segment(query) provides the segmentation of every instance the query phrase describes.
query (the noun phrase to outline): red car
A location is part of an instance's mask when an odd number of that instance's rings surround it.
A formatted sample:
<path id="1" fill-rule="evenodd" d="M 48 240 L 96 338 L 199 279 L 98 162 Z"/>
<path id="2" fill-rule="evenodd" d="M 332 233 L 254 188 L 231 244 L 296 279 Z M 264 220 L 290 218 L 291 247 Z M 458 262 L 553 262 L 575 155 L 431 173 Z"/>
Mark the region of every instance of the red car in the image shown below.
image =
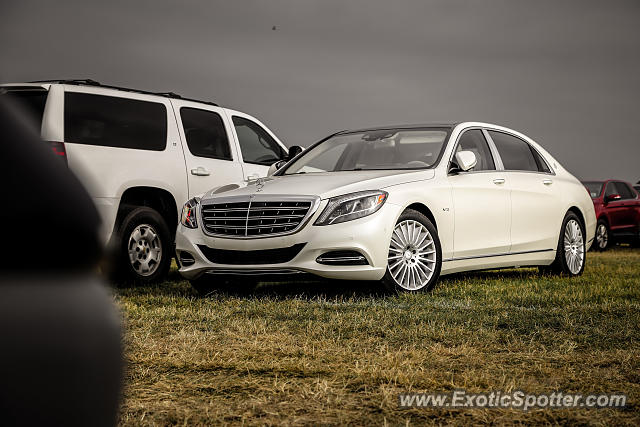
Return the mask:
<path id="1" fill-rule="evenodd" d="M 593 248 L 597 250 L 605 250 L 617 242 L 628 242 L 637 245 L 640 239 L 640 199 L 635 189 L 627 182 L 616 180 L 607 180 L 605 181 L 593 181 L 583 182 L 591 196 L 594 204 L 597 220 L 595 240 Z"/>

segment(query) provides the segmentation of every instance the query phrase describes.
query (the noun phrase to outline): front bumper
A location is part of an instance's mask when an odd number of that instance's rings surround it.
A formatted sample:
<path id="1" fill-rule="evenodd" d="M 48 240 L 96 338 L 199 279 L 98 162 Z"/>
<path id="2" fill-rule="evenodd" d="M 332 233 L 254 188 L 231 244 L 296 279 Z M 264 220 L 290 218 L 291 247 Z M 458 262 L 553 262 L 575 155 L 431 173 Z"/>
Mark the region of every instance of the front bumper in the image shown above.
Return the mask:
<path id="1" fill-rule="evenodd" d="M 308 273 L 326 278 L 352 280 L 380 280 L 384 275 L 387 267 L 388 249 L 394 225 L 401 212 L 401 207 L 387 202 L 378 212 L 366 217 L 343 223 L 324 226 L 312 225 L 328 203 L 324 200 L 306 225 L 295 233 L 282 236 L 264 237 L 252 239 L 238 239 L 206 236 L 200 228 L 190 229 L 179 224 L 176 235 L 176 249 L 179 259 L 181 252 L 186 251 L 193 257 L 195 262 L 188 266 L 181 265 L 179 271 L 182 276 L 188 279 L 196 279 L 205 274 L 255 274 L 262 275 L 273 274 Z M 292 247 L 299 244 L 304 244 L 303 248 L 290 261 L 281 263 L 233 264 L 222 264 L 209 261 L 199 246 L 220 250 L 237 251 L 259 251 Z M 318 263 L 316 259 L 328 251 L 359 251 L 366 259 L 369 265 L 327 265 Z"/>

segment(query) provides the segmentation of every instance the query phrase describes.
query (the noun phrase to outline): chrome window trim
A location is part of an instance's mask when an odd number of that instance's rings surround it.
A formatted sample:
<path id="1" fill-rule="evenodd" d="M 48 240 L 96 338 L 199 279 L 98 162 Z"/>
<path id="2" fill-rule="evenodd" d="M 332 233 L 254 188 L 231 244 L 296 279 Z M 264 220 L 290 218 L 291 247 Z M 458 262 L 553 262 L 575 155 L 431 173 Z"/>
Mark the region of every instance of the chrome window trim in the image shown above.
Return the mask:
<path id="1" fill-rule="evenodd" d="M 248 240 L 283 236 L 293 234 L 297 232 L 305 226 L 316 212 L 321 203 L 321 198 L 317 196 L 278 195 L 274 194 L 265 195 L 261 194 L 253 194 L 251 195 L 214 197 L 201 200 L 198 211 L 199 219 L 202 225 L 202 231 L 206 236 L 236 240 Z M 247 212 L 247 221 L 244 223 L 247 224 L 249 211 L 252 202 L 311 202 L 311 205 L 306 215 L 303 217 L 298 226 L 291 230 L 285 232 L 273 233 L 256 236 L 233 236 L 226 234 L 209 233 L 205 226 L 202 211 L 205 204 L 232 203 L 250 203 Z"/>

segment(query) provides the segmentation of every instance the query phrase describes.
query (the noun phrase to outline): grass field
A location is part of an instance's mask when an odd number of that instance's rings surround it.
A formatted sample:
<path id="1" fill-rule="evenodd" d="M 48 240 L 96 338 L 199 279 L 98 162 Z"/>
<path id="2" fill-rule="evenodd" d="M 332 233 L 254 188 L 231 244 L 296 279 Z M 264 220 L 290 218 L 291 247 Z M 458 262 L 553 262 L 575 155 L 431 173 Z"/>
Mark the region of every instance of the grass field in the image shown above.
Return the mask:
<path id="1" fill-rule="evenodd" d="M 263 284 L 250 295 L 215 295 L 200 299 L 173 270 L 171 280 L 152 288 L 119 288 L 115 296 L 125 318 L 127 371 L 124 400 L 119 420 L 125 425 L 265 424 L 270 425 L 308 424 L 407 425 L 436 424 L 495 424 L 514 423 L 608 425 L 640 425 L 640 250 L 621 248 L 602 254 L 590 252 L 584 276 L 574 279 L 538 275 L 537 269 L 505 270 L 443 277 L 433 293 L 417 295 L 385 296 L 365 282 Z M 627 409 L 546 409 L 525 412 L 511 409 L 398 409 L 398 392 L 449 391 L 458 388 L 476 392 L 523 389 L 528 392 L 628 393 Z"/>

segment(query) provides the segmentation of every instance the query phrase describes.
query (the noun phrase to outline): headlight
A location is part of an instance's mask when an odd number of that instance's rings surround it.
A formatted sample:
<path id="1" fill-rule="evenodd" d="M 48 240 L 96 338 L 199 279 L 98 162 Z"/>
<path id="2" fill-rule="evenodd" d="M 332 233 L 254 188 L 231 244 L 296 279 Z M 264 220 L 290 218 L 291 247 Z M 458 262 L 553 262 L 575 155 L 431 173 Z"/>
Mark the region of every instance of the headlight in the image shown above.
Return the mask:
<path id="1" fill-rule="evenodd" d="M 181 224 L 188 228 L 197 228 L 197 221 L 196 217 L 197 207 L 201 199 L 197 197 L 189 200 L 183 207 L 181 217 Z"/>
<path id="2" fill-rule="evenodd" d="M 379 210 L 387 199 L 388 193 L 383 191 L 364 191 L 331 198 L 325 209 L 316 221 L 314 225 L 329 225 L 348 221 L 364 217 L 372 214 Z"/>

